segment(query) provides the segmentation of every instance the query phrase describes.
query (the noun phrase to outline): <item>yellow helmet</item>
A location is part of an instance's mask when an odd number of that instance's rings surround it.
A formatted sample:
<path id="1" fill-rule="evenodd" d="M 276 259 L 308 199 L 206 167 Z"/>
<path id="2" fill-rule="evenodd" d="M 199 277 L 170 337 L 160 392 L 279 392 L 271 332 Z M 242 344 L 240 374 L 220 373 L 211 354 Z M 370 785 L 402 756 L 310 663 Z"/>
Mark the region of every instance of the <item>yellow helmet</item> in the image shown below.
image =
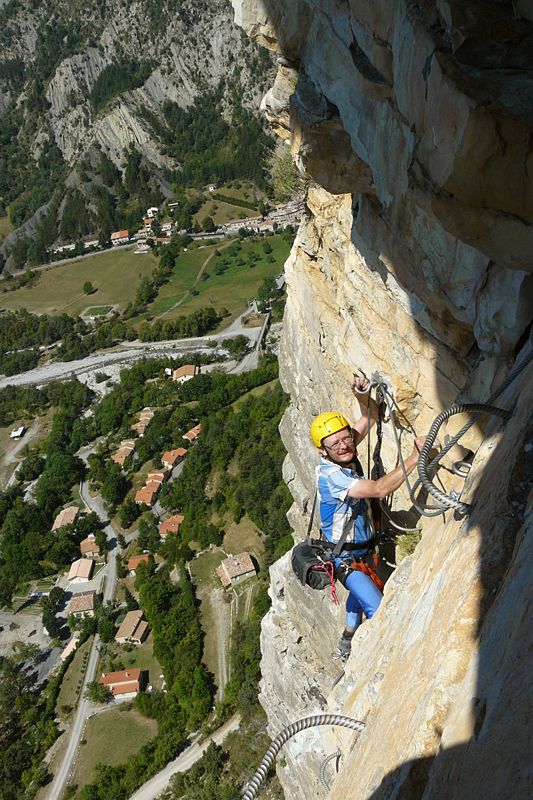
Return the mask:
<path id="1" fill-rule="evenodd" d="M 323 439 L 330 435 L 335 433 L 345 428 L 350 428 L 349 423 L 343 415 L 336 411 L 323 412 L 314 419 L 310 427 L 310 433 L 312 440 L 316 447 L 321 447 Z"/>

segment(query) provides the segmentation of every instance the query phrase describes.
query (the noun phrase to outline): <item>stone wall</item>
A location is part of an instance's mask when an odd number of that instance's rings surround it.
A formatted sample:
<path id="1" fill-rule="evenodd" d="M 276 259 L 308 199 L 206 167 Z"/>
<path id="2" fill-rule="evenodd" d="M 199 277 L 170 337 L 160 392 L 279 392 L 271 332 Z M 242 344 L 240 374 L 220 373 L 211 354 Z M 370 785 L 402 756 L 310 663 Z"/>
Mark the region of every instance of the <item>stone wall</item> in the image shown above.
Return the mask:
<path id="1" fill-rule="evenodd" d="M 351 419 L 359 414 L 348 387 L 356 367 L 385 376 L 401 409 L 402 447 L 410 451 L 413 427 L 420 436 L 451 401 L 485 401 L 523 354 L 530 353 L 533 184 L 531 177 L 532 26 L 526 10 L 505 2 L 446 2 L 286 0 L 232 0 L 237 20 L 255 39 L 280 53 L 278 79 L 262 104 L 274 129 L 290 140 L 294 160 L 313 182 L 307 198 L 308 211 L 286 266 L 288 297 L 280 359 L 282 382 L 292 401 L 280 428 L 288 452 L 284 474 L 295 501 L 289 516 L 297 538 L 303 536 L 312 493 L 316 457 L 306 431 L 314 413 L 336 407 Z M 325 757 L 340 747 L 343 758 L 328 798 L 488 798 L 530 795 L 526 770 L 531 694 L 526 655 L 533 642 L 524 617 L 531 600 L 531 580 L 523 556 L 531 547 L 531 507 L 527 504 L 531 475 L 531 363 L 498 402 L 505 408 L 517 403 L 513 419 L 505 426 L 489 417 L 474 427 L 461 443 L 474 453 L 473 469 L 466 482 L 441 468 L 441 483 L 475 505 L 470 518 L 455 519 L 453 512 L 416 522 L 423 530 L 421 544 L 390 578 L 379 613 L 358 630 L 345 676 L 331 692 L 339 668 L 328 658 L 342 627 L 342 615 L 325 597 L 295 584 L 287 556 L 271 569 L 272 608 L 264 622 L 261 696 L 273 735 L 289 722 L 327 708 L 367 721 L 358 742 L 347 732 L 315 730 L 291 739 L 277 768 L 288 800 L 325 797 L 319 771 Z M 416 519 L 407 494 L 398 492 L 392 507 L 397 519 Z M 396 451 L 390 423 L 385 426 L 383 456 L 387 469 L 396 465 Z M 441 442 L 463 422 L 454 416 L 441 432 Z M 333 761 L 325 774 L 333 782 Z"/>

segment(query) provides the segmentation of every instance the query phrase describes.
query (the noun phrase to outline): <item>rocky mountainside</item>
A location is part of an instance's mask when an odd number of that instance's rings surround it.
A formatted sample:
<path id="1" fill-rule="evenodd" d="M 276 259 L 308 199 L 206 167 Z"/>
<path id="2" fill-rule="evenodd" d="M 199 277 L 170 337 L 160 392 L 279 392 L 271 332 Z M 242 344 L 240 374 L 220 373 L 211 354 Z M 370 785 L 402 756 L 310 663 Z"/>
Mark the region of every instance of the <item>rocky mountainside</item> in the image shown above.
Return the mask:
<path id="1" fill-rule="evenodd" d="M 82 190 L 87 197 L 102 152 L 123 175 L 129 152 L 139 154 L 152 179 L 151 187 L 168 194 L 174 171 L 181 166 L 172 149 L 173 108 L 186 109 L 216 91 L 223 117 L 230 123 L 236 110 L 256 109 L 272 63 L 265 51 L 257 46 L 234 24 L 230 4 L 224 0 L 155 0 L 149 3 L 129 0 L 91 0 L 87 2 L 56 0 L 51 4 L 37 0 L 11 0 L 0 4 L 0 210 L 9 206 L 15 227 L 24 226 L 17 232 L 33 236 L 54 194 L 60 218 L 65 188 Z"/>
<path id="2" fill-rule="evenodd" d="M 288 294 L 281 354 L 282 382 L 292 401 L 280 428 L 288 452 L 284 475 L 295 500 L 290 516 L 296 538 L 303 536 L 313 494 L 316 457 L 307 430 L 313 415 L 335 406 L 351 419 L 358 413 L 348 388 L 355 368 L 378 373 L 388 381 L 399 406 L 397 420 L 405 453 L 411 448 L 412 428 L 423 435 L 439 412 L 455 401 L 485 401 L 521 359 L 531 358 L 533 195 L 531 168 L 533 15 L 530 4 L 493 1 L 464 4 L 452 0 L 355 2 L 351 0 L 232 0 L 236 19 L 253 39 L 280 54 L 277 78 L 261 104 L 274 129 L 290 143 L 294 159 L 314 183 L 307 196 L 308 211 L 286 267 Z M 396 493 L 392 516 L 422 530 L 421 542 L 390 578 L 379 613 L 358 630 L 344 679 L 331 689 L 339 669 L 329 658 L 343 623 L 342 614 L 322 595 L 297 585 L 286 556 L 271 571 L 272 608 L 262 626 L 262 700 L 274 736 L 289 722 L 329 709 L 367 722 L 359 738 L 340 730 L 316 729 L 297 735 L 285 747 L 277 769 L 288 800 L 324 798 L 324 777 L 330 785 L 328 799 L 362 798 L 486 798 L 530 796 L 529 751 L 533 698 L 529 676 L 533 643 L 527 616 L 533 594 L 529 564 L 533 541 L 531 486 L 532 360 L 497 402 L 515 413 L 505 426 L 491 418 L 474 425 L 438 473 L 445 491 L 458 493 L 475 508 L 467 518 L 450 511 L 431 518 L 419 517 L 406 493 Z M 388 470 L 396 464 L 397 452 L 390 422 L 384 429 L 383 459 Z M 449 472 L 453 461 L 467 455 L 473 465 L 467 481 Z M 452 417 L 439 433 L 441 444 L 463 424 L 464 418 Z M 327 757 L 340 750 L 339 774 Z"/>

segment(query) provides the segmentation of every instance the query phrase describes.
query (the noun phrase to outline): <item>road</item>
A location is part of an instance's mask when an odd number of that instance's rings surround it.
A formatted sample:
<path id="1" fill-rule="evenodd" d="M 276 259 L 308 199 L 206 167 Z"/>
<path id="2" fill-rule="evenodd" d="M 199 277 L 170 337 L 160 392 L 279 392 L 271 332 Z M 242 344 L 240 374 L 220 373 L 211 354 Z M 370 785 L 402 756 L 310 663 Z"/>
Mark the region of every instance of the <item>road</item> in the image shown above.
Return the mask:
<path id="1" fill-rule="evenodd" d="M 100 371 L 111 365 L 126 365 L 145 357 L 175 357 L 195 352 L 213 353 L 213 348 L 209 346 L 209 342 L 217 342 L 242 334 L 251 339 L 255 347 L 260 333 L 260 328 L 243 328 L 239 318 L 224 331 L 207 336 L 158 342 L 131 342 L 111 350 L 95 353 L 85 358 L 66 362 L 52 362 L 14 376 L 0 378 L 0 389 L 7 386 L 40 385 L 57 380 L 63 380 L 89 372 Z"/>
<path id="2" fill-rule="evenodd" d="M 46 800 L 59 800 L 75 765 L 75 760 L 83 730 L 87 719 L 94 711 L 94 707 L 85 696 L 86 687 L 95 677 L 99 653 L 99 637 L 96 633 L 90 654 L 81 691 L 81 696 L 70 732 L 68 746 L 60 767 L 51 785 Z M 111 602 L 114 597 L 117 577 L 116 564 L 116 559 L 118 544 L 114 529 L 109 523 L 105 528 L 109 545 L 108 560 L 105 569 L 101 571 L 101 575 L 106 574 L 105 588 L 103 597 L 104 603 Z M 80 487 L 80 495 L 90 510 L 95 512 L 102 521 L 107 519 L 107 514 L 102 500 L 99 496 L 91 498 L 86 481 Z M 79 451 L 80 457 L 86 462 L 93 447 L 88 447 Z"/>
<path id="3" fill-rule="evenodd" d="M 155 800 L 167 786 L 173 775 L 177 772 L 184 772 L 190 769 L 201 757 L 212 741 L 219 745 L 223 742 L 228 734 L 238 729 L 241 719 L 237 715 L 231 718 L 208 738 L 201 742 L 195 742 L 146 783 L 131 796 L 129 800 Z"/>

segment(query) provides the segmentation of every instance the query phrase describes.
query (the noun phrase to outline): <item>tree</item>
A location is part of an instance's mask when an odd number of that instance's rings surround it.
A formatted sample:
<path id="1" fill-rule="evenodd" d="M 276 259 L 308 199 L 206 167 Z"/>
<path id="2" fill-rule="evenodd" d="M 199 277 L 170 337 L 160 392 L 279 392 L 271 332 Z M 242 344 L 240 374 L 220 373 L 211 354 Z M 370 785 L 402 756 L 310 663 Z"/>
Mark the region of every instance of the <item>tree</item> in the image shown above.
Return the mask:
<path id="1" fill-rule="evenodd" d="M 211 216 L 206 216 L 202 221 L 202 227 L 205 232 L 213 232 L 216 230 L 216 226 Z"/>
<path id="2" fill-rule="evenodd" d="M 26 457 L 17 471 L 16 475 L 18 480 L 27 481 L 36 480 L 42 472 L 45 466 L 45 460 L 41 455 L 33 454 Z"/>
<path id="3" fill-rule="evenodd" d="M 128 490 L 129 484 L 118 465 L 113 462 L 106 466 L 106 474 L 101 487 L 101 494 L 104 500 L 113 506 L 117 505 L 121 502 Z"/>
<path id="4" fill-rule="evenodd" d="M 297 193 L 304 190 L 306 183 L 298 171 L 292 157 L 290 149 L 284 141 L 278 139 L 278 142 L 267 160 L 267 169 L 270 175 L 270 180 L 273 187 L 275 198 L 279 200 L 286 200 Z"/>
<path id="5" fill-rule="evenodd" d="M 116 631 L 115 626 L 113 622 L 110 618 L 106 616 L 101 619 L 98 625 L 98 631 L 100 638 L 103 643 L 107 643 L 111 642 L 114 638 Z"/>
<path id="6" fill-rule="evenodd" d="M 56 619 L 55 615 L 50 608 L 44 608 L 42 616 L 42 621 L 43 625 L 46 629 L 51 638 L 56 639 L 60 638 L 60 629 Z"/>
<path id="7" fill-rule="evenodd" d="M 121 506 L 120 513 L 120 523 L 123 528 L 129 528 L 141 513 L 139 505 L 130 497 L 128 497 Z"/>
<path id="8" fill-rule="evenodd" d="M 56 609 L 61 606 L 65 599 L 66 594 L 64 589 L 60 587 L 56 586 L 51 589 L 48 599 L 53 608 Z"/>
<path id="9" fill-rule="evenodd" d="M 34 266 L 46 263 L 48 260 L 48 256 L 47 251 L 40 239 L 32 239 L 28 247 L 27 255 L 30 265 Z"/>
<path id="10" fill-rule="evenodd" d="M 91 702 L 101 704 L 107 703 L 111 698 L 111 694 L 108 688 L 104 685 L 96 681 L 92 681 L 87 684 L 85 695 Z"/>
<path id="11" fill-rule="evenodd" d="M 16 269 L 20 269 L 25 265 L 28 255 L 30 240 L 26 237 L 19 237 L 16 241 L 10 254 L 13 261 L 13 265 Z"/>
<path id="12" fill-rule="evenodd" d="M 82 288 L 84 293 L 87 295 L 89 295 L 95 292 L 95 289 L 90 281 L 85 281 Z"/>
<path id="13" fill-rule="evenodd" d="M 136 610 L 139 608 L 139 604 L 131 592 L 125 586 L 124 595 L 126 604 L 128 611 Z"/>

